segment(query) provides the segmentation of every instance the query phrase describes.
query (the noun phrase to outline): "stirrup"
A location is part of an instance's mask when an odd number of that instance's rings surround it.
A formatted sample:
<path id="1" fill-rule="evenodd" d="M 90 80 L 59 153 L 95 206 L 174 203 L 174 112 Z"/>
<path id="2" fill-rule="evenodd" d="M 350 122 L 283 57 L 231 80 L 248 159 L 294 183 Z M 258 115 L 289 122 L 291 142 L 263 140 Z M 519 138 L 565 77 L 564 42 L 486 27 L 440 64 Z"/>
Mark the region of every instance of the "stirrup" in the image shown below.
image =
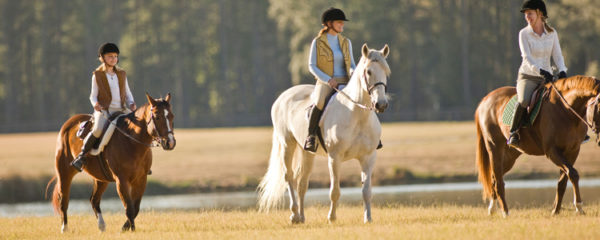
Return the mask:
<path id="1" fill-rule="evenodd" d="M 309 135 L 306 140 L 304 144 L 303 149 L 312 152 L 316 152 L 318 146 L 317 145 L 316 141 L 316 137 L 312 135 Z"/>
<path id="2" fill-rule="evenodd" d="M 518 132 L 514 132 L 516 133 L 511 133 L 508 140 L 507 141 L 507 145 L 511 146 L 512 147 L 516 147 L 520 141 L 520 136 Z"/>
<path id="3" fill-rule="evenodd" d="M 584 139 L 581 144 L 583 144 L 589 142 L 591 138 L 590 137 L 590 136 L 586 134 L 586 135 Z"/>
<path id="4" fill-rule="evenodd" d="M 70 163 L 71 166 L 75 168 L 78 172 L 82 172 L 83 168 L 83 167 L 85 164 L 84 160 L 83 159 L 83 155 L 79 156 L 74 160 Z"/>

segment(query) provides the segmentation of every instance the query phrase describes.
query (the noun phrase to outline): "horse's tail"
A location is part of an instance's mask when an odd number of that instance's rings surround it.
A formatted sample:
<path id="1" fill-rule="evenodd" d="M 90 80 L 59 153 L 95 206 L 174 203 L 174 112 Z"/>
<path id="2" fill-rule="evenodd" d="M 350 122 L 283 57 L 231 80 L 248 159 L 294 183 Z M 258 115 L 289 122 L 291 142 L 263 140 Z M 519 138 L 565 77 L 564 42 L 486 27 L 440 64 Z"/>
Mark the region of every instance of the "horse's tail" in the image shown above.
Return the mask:
<path id="1" fill-rule="evenodd" d="M 59 192 L 57 179 L 56 175 L 55 177 L 54 175 L 48 183 L 46 187 L 45 195 L 45 199 L 48 199 L 48 190 L 50 186 L 53 182 L 56 182 L 53 189 L 52 198 L 52 205 L 55 212 L 55 213 L 59 212 L 60 207 L 59 198 Z"/>
<path id="2" fill-rule="evenodd" d="M 267 172 L 261 181 L 258 187 L 258 192 L 259 196 L 258 201 L 259 207 L 259 211 L 263 211 L 267 212 L 270 209 L 281 205 L 285 191 L 286 184 L 285 179 L 285 173 L 286 171 L 284 161 L 284 149 L 286 145 L 285 141 L 281 135 L 277 133 L 277 129 L 274 129 L 273 133 L 272 146 L 268 168 Z"/>
<path id="3" fill-rule="evenodd" d="M 476 157 L 476 161 L 478 168 L 478 181 L 482 184 L 483 188 L 482 196 L 484 200 L 491 198 L 493 191 L 492 187 L 491 164 L 488 152 L 484 142 L 484 140 L 478 115 L 479 115 L 477 110 L 475 116 L 475 120 L 477 131 L 477 138 Z"/>

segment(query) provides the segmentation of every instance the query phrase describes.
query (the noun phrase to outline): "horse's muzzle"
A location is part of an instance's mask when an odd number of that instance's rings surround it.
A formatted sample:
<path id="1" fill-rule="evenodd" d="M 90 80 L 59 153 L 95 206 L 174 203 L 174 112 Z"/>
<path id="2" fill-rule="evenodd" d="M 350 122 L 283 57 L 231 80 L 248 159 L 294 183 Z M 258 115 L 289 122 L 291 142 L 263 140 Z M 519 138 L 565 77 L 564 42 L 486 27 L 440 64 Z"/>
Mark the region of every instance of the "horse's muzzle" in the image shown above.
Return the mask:
<path id="1" fill-rule="evenodd" d="M 161 145 L 164 150 L 172 150 L 175 148 L 176 144 L 176 139 L 175 139 L 173 134 L 171 133 L 169 133 L 167 138 L 163 139 L 161 139 Z"/>
<path id="2" fill-rule="evenodd" d="M 377 102 L 375 105 L 375 109 L 377 113 L 382 113 L 387 109 L 388 105 L 389 105 L 387 101 L 383 101 L 381 102 Z"/>

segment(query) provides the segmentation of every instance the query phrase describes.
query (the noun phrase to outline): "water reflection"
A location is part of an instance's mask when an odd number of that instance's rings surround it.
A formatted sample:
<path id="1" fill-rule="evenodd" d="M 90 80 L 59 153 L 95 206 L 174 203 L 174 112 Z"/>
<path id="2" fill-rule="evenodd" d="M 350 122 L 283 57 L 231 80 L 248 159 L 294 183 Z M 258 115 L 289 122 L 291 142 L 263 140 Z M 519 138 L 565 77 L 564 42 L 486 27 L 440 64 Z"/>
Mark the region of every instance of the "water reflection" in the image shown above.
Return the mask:
<path id="1" fill-rule="evenodd" d="M 449 183 L 445 184 L 424 184 L 389 186 L 374 187 L 372 191 L 374 204 L 398 203 L 405 205 L 432 205 L 443 204 L 466 205 L 478 205 L 485 207 L 481 199 L 481 187 L 479 183 Z M 256 208 L 256 192 L 238 192 L 236 193 L 216 193 L 185 195 L 145 196 L 142 200 L 141 207 L 142 211 L 153 210 L 162 210 L 227 209 L 241 209 Z M 550 209 L 554 198 L 557 180 L 524 180 L 522 181 L 507 181 L 505 186 L 507 190 L 507 200 L 510 207 L 514 208 L 532 206 L 539 206 L 546 203 Z M 39 203 L 11 204 L 0 204 L 0 217 L 31 216 L 48 216 L 54 214 L 50 202 L 41 202 Z M 600 198 L 600 179 L 589 179 L 580 181 L 583 200 L 588 202 L 595 201 Z M 329 189 L 312 189 L 307 192 L 306 201 L 307 206 L 317 204 L 329 204 Z M 341 203 L 360 204 L 362 201 L 361 188 L 342 188 L 341 193 Z M 93 214 L 89 200 L 70 200 L 69 214 Z M 101 205 L 103 212 L 123 212 L 123 207 L 119 199 L 103 199 Z M 570 182 L 563 201 L 563 206 L 570 208 L 569 203 L 573 202 Z"/>

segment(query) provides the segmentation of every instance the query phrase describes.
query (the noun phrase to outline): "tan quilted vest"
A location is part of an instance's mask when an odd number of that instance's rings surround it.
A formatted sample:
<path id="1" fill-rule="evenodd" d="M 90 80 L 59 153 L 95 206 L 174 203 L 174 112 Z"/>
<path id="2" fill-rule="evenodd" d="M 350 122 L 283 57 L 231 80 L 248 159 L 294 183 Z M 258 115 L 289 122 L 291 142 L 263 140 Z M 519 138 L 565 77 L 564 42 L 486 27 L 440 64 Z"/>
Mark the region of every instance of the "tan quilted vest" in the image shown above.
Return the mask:
<path id="1" fill-rule="evenodd" d="M 100 105 L 103 109 L 108 109 L 112 100 L 112 97 L 110 87 L 103 65 L 96 69 L 93 73 L 98 87 L 98 96 L 97 98 Z M 117 69 L 116 72 L 118 79 L 119 90 L 121 102 L 121 106 L 124 110 L 126 107 L 125 100 L 126 96 L 125 87 L 126 76 L 126 72 L 122 70 Z"/>
<path id="2" fill-rule="evenodd" d="M 333 53 L 327 39 L 326 32 L 320 36 L 317 37 L 316 45 L 317 61 L 317 67 L 322 71 L 333 78 L 334 65 L 333 64 Z M 340 46 L 342 50 L 346 71 L 349 76 L 349 72 L 350 74 L 351 61 L 349 49 L 349 44 L 347 38 L 340 34 L 338 34 L 338 38 Z"/>

